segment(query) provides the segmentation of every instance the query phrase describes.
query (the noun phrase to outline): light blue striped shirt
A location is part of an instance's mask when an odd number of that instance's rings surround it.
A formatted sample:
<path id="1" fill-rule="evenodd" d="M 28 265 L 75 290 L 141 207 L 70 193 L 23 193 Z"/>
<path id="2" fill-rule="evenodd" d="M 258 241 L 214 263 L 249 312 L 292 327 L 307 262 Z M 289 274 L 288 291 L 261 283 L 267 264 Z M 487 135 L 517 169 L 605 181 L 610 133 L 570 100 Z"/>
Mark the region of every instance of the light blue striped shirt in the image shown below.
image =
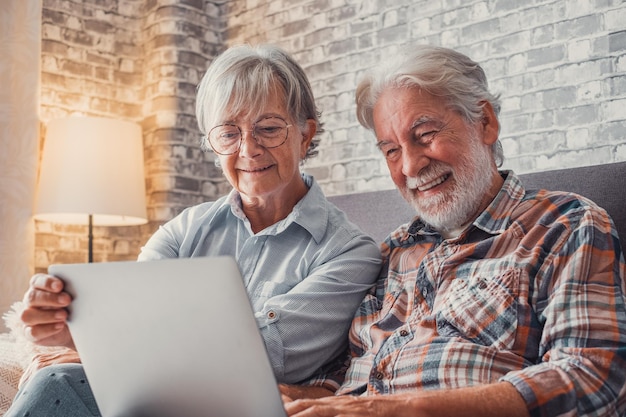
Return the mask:
<path id="1" fill-rule="evenodd" d="M 344 213 L 327 201 L 320 188 L 311 176 L 303 175 L 309 191 L 286 218 L 254 235 L 242 209 L 240 196 L 235 190 L 215 202 L 204 203 L 188 208 L 175 218 L 159 228 L 142 249 L 139 260 L 222 255 L 234 256 L 238 263 L 278 382 L 291 383 L 300 382 L 315 374 L 318 369 L 344 351 L 347 345 L 347 334 L 356 309 L 367 291 L 376 280 L 380 267 L 381 257 L 378 245 L 348 220 Z M 207 302 L 213 295 L 207 294 Z"/>

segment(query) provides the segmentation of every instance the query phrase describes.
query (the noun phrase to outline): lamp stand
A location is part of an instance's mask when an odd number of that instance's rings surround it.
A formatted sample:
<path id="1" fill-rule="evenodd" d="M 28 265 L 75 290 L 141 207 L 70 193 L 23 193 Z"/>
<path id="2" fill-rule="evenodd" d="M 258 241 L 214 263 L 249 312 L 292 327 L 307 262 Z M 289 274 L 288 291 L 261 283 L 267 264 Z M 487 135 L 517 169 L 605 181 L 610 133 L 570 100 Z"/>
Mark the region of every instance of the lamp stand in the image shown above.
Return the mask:
<path id="1" fill-rule="evenodd" d="M 93 262 L 93 215 L 89 213 L 88 218 L 88 262 L 91 263 Z"/>

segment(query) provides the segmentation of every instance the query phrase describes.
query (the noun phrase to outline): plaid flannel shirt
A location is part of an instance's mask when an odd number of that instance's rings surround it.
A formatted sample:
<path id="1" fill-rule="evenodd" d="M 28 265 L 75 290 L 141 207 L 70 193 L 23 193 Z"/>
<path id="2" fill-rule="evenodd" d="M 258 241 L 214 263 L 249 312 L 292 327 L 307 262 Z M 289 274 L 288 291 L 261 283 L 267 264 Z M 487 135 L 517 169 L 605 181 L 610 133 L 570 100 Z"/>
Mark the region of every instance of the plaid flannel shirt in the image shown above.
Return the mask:
<path id="1" fill-rule="evenodd" d="M 508 381 L 520 392 L 533 416 L 620 416 L 626 413 L 626 288 L 624 259 L 615 229 L 607 213 L 588 200 L 574 194 L 544 191 L 526 191 L 513 172 L 503 172 L 505 183 L 496 198 L 462 235 L 455 239 L 445 240 L 418 220 L 393 232 L 382 246 L 384 264 L 378 284 L 365 298 L 352 325 L 350 337 L 352 360 L 337 394 L 370 395 L 411 392 L 421 389 L 445 389 Z M 331 377 L 316 381 L 328 385 L 338 381 Z"/>

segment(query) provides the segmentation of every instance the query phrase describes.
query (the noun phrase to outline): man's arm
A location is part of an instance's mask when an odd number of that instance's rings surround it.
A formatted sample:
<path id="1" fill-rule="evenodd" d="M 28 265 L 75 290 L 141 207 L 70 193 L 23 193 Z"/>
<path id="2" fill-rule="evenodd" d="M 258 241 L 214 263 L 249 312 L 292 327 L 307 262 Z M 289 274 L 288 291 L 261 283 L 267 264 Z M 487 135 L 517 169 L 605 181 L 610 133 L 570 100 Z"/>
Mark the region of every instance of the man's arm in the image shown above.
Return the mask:
<path id="1" fill-rule="evenodd" d="M 414 393 L 371 396 L 367 397 L 345 396 L 298 400 L 284 404 L 290 417 L 320 417 L 341 415 L 347 417 L 461 417 L 529 417 L 525 402 L 513 386 L 505 381 L 492 384 L 475 387 L 448 390 L 418 391 Z"/>

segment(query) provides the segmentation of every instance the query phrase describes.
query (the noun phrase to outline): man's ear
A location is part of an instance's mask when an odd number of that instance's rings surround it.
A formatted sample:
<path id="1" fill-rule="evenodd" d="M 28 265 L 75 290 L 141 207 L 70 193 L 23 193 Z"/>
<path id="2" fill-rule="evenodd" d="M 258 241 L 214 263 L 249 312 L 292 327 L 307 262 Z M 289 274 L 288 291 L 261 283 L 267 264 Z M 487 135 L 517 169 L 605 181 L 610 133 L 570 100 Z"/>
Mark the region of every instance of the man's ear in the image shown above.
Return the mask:
<path id="1" fill-rule="evenodd" d="M 306 132 L 303 133 L 300 151 L 300 159 L 304 159 L 309 148 L 310 144 L 314 137 L 317 131 L 317 122 L 313 119 L 307 119 L 306 124 L 307 127 Z"/>
<path id="2" fill-rule="evenodd" d="M 482 140 L 484 144 L 491 145 L 498 140 L 499 132 L 499 122 L 494 109 L 492 105 L 489 101 L 482 101 L 482 107 L 483 117 L 480 122 L 480 127 L 482 134 Z"/>

